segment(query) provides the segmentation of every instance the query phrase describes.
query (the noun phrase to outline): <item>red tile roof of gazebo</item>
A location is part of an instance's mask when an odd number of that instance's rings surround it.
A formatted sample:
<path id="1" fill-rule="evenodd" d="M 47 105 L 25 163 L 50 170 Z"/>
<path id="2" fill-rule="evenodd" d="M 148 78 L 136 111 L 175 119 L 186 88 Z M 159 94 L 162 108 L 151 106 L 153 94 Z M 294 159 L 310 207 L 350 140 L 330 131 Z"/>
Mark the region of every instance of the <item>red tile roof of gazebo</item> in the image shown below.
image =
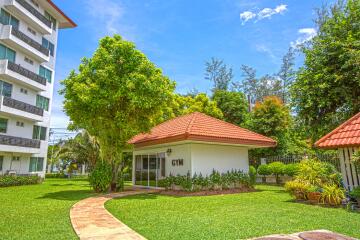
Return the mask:
<path id="1" fill-rule="evenodd" d="M 344 147 L 360 147 L 360 112 L 342 124 L 334 130 L 328 134 L 323 137 L 315 143 L 315 147 L 322 148 L 334 149 Z"/>
<path id="2" fill-rule="evenodd" d="M 187 115 L 181 116 L 158 125 L 151 129 L 150 133 L 139 134 L 132 138 L 128 143 L 133 144 L 138 147 L 173 142 L 187 140 L 233 144 L 254 146 L 259 147 L 272 147 L 276 146 L 277 142 L 270 138 L 262 135 L 226 122 L 209 116 L 199 112 L 195 112 Z"/>

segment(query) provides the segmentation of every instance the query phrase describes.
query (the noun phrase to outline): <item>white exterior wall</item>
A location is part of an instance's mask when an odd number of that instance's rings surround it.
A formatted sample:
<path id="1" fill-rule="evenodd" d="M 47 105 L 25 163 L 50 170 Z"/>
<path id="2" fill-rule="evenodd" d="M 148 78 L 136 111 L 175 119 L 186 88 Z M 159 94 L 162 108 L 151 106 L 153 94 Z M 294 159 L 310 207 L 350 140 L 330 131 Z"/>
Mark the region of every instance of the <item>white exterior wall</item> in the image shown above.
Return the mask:
<path id="1" fill-rule="evenodd" d="M 136 155 L 151 155 L 159 153 L 165 153 L 165 176 L 174 175 L 185 175 L 189 172 L 192 177 L 196 173 L 205 176 L 211 174 L 213 169 L 214 169 L 222 173 L 233 170 L 241 170 L 247 173 L 249 169 L 248 156 L 248 148 L 240 146 L 214 144 L 195 142 L 181 142 L 165 145 L 161 145 L 139 148 L 135 149 L 133 153 L 133 182 L 135 185 L 135 159 Z M 183 166 L 172 166 L 172 160 L 183 159 Z M 168 149 L 171 149 L 171 155 L 166 153 Z"/>
<path id="2" fill-rule="evenodd" d="M 14 170 L 21 174 L 25 174 L 29 173 L 29 165 L 30 157 L 44 157 L 43 169 L 44 168 L 42 172 L 37 172 L 38 175 L 44 176 L 46 169 L 46 162 L 48 141 L 48 136 L 50 124 L 50 115 L 52 104 L 53 89 L 55 72 L 57 41 L 59 28 L 52 30 L 50 34 L 45 35 L 38 31 L 39 27 L 32 22 L 26 20 L 30 17 L 34 17 L 16 11 L 11 7 L 4 7 L 10 4 L 15 4 L 17 3 L 10 0 L 0 0 L 0 7 L 4 9 L 19 20 L 19 30 L 40 44 L 42 44 L 42 37 L 44 37 L 48 40 L 53 43 L 55 47 L 54 56 L 50 56 L 48 62 L 38 61 L 24 52 L 23 46 L 16 45 L 19 43 L 12 43 L 12 47 L 3 40 L 0 40 L 0 43 L 10 48 L 16 52 L 16 56 L 15 63 L 37 74 L 38 74 L 40 65 L 45 67 L 52 71 L 52 79 L 51 83 L 47 82 L 45 91 L 36 91 L 18 82 L 13 82 L 10 80 L 0 77 L 0 79 L 12 84 L 12 98 L 36 106 L 36 95 L 41 95 L 50 99 L 49 104 L 49 111 L 45 111 L 41 122 L 21 118 L 21 116 L 12 115 L 8 113 L 6 114 L 0 112 L 0 117 L 8 119 L 7 133 L 0 133 L 0 134 L 31 139 L 32 139 L 33 130 L 33 126 L 36 125 L 42 126 L 47 128 L 47 137 L 46 141 L 41 141 L 40 149 L 37 149 L 36 153 L 29 153 L 28 149 L 21 147 L 11 146 L 16 149 L 16 152 L 8 152 L 9 146 L 0 145 L 0 156 L 4 156 L 3 169 L 0 174 L 4 174 L 9 170 Z M 31 1 L 27 0 L 31 5 L 41 13 L 44 14 L 45 10 L 42 5 L 42 1 L 36 1 L 40 6 L 35 6 Z M 21 156 L 21 163 L 13 163 L 12 167 L 10 167 L 12 156 Z M 15 126 L 17 121 L 24 122 L 24 127 Z M 24 61 L 25 57 L 32 60 L 33 64 Z M 20 92 L 21 88 L 26 89 L 27 90 L 27 94 Z M 28 30 L 28 27 L 35 31 L 35 35 Z M 1 23 L 0 25 L 1 29 L 5 29 Z M 27 45 L 24 41 L 23 45 Z"/>
<path id="3" fill-rule="evenodd" d="M 218 145 L 210 144 L 205 144 L 197 143 L 191 145 L 192 172 L 193 174 L 195 173 L 205 175 L 210 175 L 214 169 L 221 173 L 225 173 L 233 169 L 236 170 L 241 170 L 247 173 L 249 169 L 248 156 L 248 148 L 239 146 Z"/>
<path id="4" fill-rule="evenodd" d="M 360 172 L 358 172 L 354 165 L 354 164 L 351 163 L 351 159 L 352 155 L 356 150 L 356 148 L 339 148 L 338 151 L 340 162 L 341 171 L 345 187 L 350 190 L 354 188 L 355 187 L 360 186 Z"/>

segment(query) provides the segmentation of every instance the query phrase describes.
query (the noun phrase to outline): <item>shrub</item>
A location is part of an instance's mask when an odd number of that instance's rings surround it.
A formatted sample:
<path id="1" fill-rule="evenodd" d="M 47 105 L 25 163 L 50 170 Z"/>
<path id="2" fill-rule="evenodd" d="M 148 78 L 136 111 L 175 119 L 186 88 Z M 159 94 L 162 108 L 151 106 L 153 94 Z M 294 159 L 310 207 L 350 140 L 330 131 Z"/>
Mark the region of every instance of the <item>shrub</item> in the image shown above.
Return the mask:
<path id="1" fill-rule="evenodd" d="M 273 162 L 269 164 L 269 169 L 271 173 L 272 174 L 274 175 L 276 179 L 276 183 L 279 184 L 280 182 L 280 175 L 283 175 L 284 173 L 285 164 L 281 162 Z"/>
<path id="2" fill-rule="evenodd" d="M 32 176 L 25 176 L 7 175 L 3 175 L 5 176 L 0 176 L 0 187 L 18 186 L 23 185 L 27 185 L 36 184 L 40 183 L 41 179 L 40 177 L 36 175 Z"/>
<path id="3" fill-rule="evenodd" d="M 107 162 L 103 161 L 99 161 L 95 166 L 91 173 L 89 175 L 89 182 L 90 184 L 96 192 L 104 192 L 109 191 L 112 178 L 112 172 L 111 167 Z"/>
<path id="4" fill-rule="evenodd" d="M 285 183 L 285 190 L 290 193 L 290 195 L 294 196 L 296 199 L 301 200 L 305 200 L 308 193 L 311 187 L 311 185 L 307 182 L 302 181 L 298 180 L 293 180 L 295 181 L 289 181 Z"/>
<path id="5" fill-rule="evenodd" d="M 183 190 L 187 191 L 191 191 L 192 189 L 192 179 L 190 175 L 190 172 L 188 172 L 186 176 L 183 176 L 179 179 L 181 179 L 181 181 L 179 185 L 183 188 Z"/>
<path id="6" fill-rule="evenodd" d="M 269 167 L 269 165 L 263 164 L 264 165 L 260 165 L 257 170 L 257 172 L 258 174 L 263 176 L 265 177 L 267 175 L 271 175 L 271 171 Z"/>
<path id="7" fill-rule="evenodd" d="M 325 185 L 323 186 L 323 190 L 321 196 L 321 198 L 323 202 L 331 205 L 340 205 L 343 199 L 345 199 L 345 191 L 341 188 L 334 184 L 330 184 L 332 185 Z"/>
<path id="8" fill-rule="evenodd" d="M 355 188 L 350 192 L 350 196 L 356 199 L 360 199 L 360 186 L 359 186 Z"/>
<path id="9" fill-rule="evenodd" d="M 124 173 L 123 175 L 122 171 L 119 171 L 116 183 L 116 191 L 123 191 L 124 189 Z"/>
<path id="10" fill-rule="evenodd" d="M 293 177 L 298 173 L 299 169 L 299 165 L 298 163 L 294 163 L 292 164 L 288 164 L 284 166 L 284 170 L 283 173 L 288 176 Z"/>
<path id="11" fill-rule="evenodd" d="M 217 170 L 216 172 L 214 168 L 213 170 L 209 177 L 211 183 L 211 187 L 214 189 L 221 188 L 222 186 L 222 182 L 221 175 Z"/>
<path id="12" fill-rule="evenodd" d="M 45 174 L 45 178 L 66 178 L 66 175 L 62 172 L 58 173 L 47 173 Z"/>
<path id="13" fill-rule="evenodd" d="M 256 167 L 250 166 L 249 169 L 249 174 L 250 180 L 249 182 L 252 187 L 256 182 L 256 176 L 257 172 L 255 168 Z"/>

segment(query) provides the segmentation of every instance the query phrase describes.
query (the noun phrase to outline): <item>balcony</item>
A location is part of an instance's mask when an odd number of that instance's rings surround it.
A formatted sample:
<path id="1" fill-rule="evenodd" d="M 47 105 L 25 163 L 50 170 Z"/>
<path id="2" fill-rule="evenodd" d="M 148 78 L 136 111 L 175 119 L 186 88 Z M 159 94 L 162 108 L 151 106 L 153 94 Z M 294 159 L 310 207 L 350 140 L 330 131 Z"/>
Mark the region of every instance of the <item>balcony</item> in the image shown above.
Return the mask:
<path id="1" fill-rule="evenodd" d="M 0 39 L 5 42 L 8 46 L 16 50 L 17 49 L 23 52 L 30 57 L 37 61 L 41 63 L 43 62 L 47 62 L 51 59 L 50 58 L 49 50 L 41 45 L 41 44 L 31 38 L 22 32 L 10 25 L 2 25 L 1 30 Z"/>
<path id="2" fill-rule="evenodd" d="M 0 134 L 0 145 L 1 151 L 7 152 L 28 153 L 33 154 L 40 153 L 40 140 L 36 140 L 18 137 L 4 135 Z"/>
<path id="3" fill-rule="evenodd" d="M 17 17 L 26 21 L 30 23 L 32 27 L 33 27 L 38 31 L 44 35 L 53 33 L 52 32 L 52 24 L 50 20 L 49 20 L 41 13 L 25 0 L 4 0 L 4 5 L 6 9 Z"/>
<path id="4" fill-rule="evenodd" d="M 33 121 L 35 121 L 39 122 L 43 120 L 43 114 L 44 110 L 43 109 L 24 102 L 13 99 L 8 97 L 2 96 L 1 95 L 0 113 L 7 115 L 17 116 L 17 117 Z"/>
<path id="5" fill-rule="evenodd" d="M 0 76 L 2 79 L 10 82 L 19 84 L 27 87 L 36 91 L 44 91 L 46 90 L 46 86 L 47 80 L 43 77 L 19 65 L 9 61 L 5 59 L 1 60 L 0 61 Z"/>

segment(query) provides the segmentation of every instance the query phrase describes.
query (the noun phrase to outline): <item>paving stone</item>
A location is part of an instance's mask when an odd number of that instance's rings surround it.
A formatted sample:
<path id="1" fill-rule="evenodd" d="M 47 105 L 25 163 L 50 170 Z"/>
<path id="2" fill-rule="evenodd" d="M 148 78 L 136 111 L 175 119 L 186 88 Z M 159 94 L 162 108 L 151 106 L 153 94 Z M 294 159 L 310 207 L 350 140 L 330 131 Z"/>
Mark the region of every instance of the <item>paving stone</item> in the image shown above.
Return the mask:
<path id="1" fill-rule="evenodd" d="M 353 238 L 335 233 L 331 232 L 327 232 L 311 231 L 312 232 L 308 232 L 300 233 L 299 236 L 300 238 L 306 240 L 355 240 L 355 238 Z"/>

